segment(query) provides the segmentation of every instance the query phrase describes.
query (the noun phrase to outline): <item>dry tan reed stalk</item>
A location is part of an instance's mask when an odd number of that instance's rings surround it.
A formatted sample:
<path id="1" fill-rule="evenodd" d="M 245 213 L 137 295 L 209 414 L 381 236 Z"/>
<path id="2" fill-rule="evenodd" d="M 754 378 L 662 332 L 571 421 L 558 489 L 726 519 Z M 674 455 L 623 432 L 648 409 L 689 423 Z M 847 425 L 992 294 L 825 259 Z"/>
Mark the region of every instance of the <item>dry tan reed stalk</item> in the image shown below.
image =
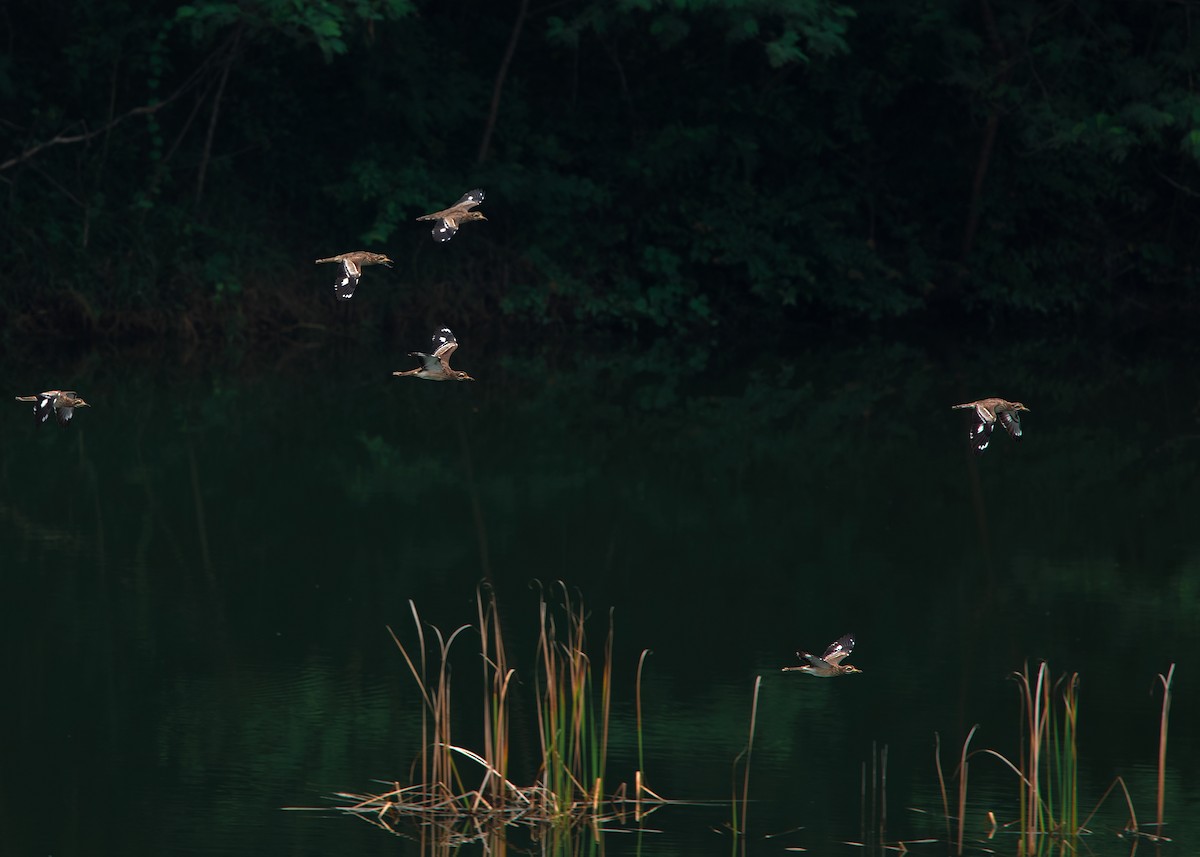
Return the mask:
<path id="1" fill-rule="evenodd" d="M 748 741 L 744 750 L 738 756 L 735 763 L 744 756 L 744 767 L 742 789 L 740 804 L 740 822 L 738 816 L 738 810 L 739 802 L 735 794 L 733 804 L 733 810 L 734 818 L 731 826 L 734 834 L 738 839 L 743 857 L 746 853 L 746 838 L 751 764 L 756 730 L 758 704 L 761 687 L 762 678 L 760 674 L 756 678 L 752 698 L 752 702 Z"/>
<path id="2" fill-rule="evenodd" d="M 1027 663 L 1023 672 L 1014 674 L 1022 688 L 1022 703 L 1027 722 L 1028 745 L 1026 749 L 1026 765 L 1023 771 L 1022 782 L 1028 784 L 1022 796 L 1022 834 L 1026 851 L 1036 851 L 1036 834 L 1040 828 L 1041 810 L 1040 772 L 1041 766 L 1041 752 L 1048 725 L 1047 712 L 1046 663 L 1042 662 L 1038 668 L 1035 681 L 1031 684 Z"/>
<path id="3" fill-rule="evenodd" d="M 946 835 L 947 841 L 951 841 L 950 813 L 949 813 L 948 796 L 942 767 L 940 759 L 940 735 L 935 731 L 935 766 L 937 774 L 943 806 L 944 816 L 946 827 Z"/>
<path id="4" fill-rule="evenodd" d="M 968 783 L 968 755 L 970 742 L 978 728 L 978 723 L 971 728 L 963 744 L 958 771 L 958 801 L 957 846 L 957 854 L 961 855 L 963 851 L 966 800 Z"/>
<path id="5" fill-rule="evenodd" d="M 1163 835 L 1165 790 L 1165 766 L 1171 691 L 1175 664 L 1172 662 L 1166 675 L 1158 674 L 1163 690 L 1163 699 L 1160 717 L 1160 727 L 1157 774 L 1156 831 L 1159 836 Z"/>
<path id="6" fill-rule="evenodd" d="M 612 689 L 613 649 L 615 632 L 614 611 L 611 607 L 608 616 L 608 629 L 604 649 L 604 663 L 601 675 L 601 710 L 600 714 L 601 734 L 599 748 L 599 757 L 597 763 L 598 772 L 597 783 L 602 785 L 604 772 L 606 768 L 609 737 L 609 728 L 611 712 Z"/>
<path id="7" fill-rule="evenodd" d="M 484 752 L 490 777 L 493 771 L 503 782 L 507 782 L 509 754 L 508 691 L 516 670 L 508 669 L 501 625 L 499 618 L 494 591 L 485 584 L 480 584 L 476 593 L 484 687 L 490 691 L 485 694 L 484 727 Z M 507 790 L 498 790 L 493 797 L 503 802 Z"/>
<path id="8" fill-rule="evenodd" d="M 1122 777 L 1117 776 L 1104 792 L 1090 814 L 1081 822 L 1080 829 L 1086 829 L 1087 825 L 1099 810 L 1114 788 L 1120 785 L 1129 813 L 1129 819 L 1126 826 L 1127 832 L 1138 833 L 1138 823 L 1130 795 Z"/>
<path id="9" fill-rule="evenodd" d="M 636 734 L 638 758 L 638 766 L 636 776 L 635 798 L 639 801 L 642 793 L 645 768 L 643 738 L 642 680 L 643 672 L 647 657 L 652 654 L 651 650 L 643 649 L 639 657 L 635 683 L 635 702 Z"/>

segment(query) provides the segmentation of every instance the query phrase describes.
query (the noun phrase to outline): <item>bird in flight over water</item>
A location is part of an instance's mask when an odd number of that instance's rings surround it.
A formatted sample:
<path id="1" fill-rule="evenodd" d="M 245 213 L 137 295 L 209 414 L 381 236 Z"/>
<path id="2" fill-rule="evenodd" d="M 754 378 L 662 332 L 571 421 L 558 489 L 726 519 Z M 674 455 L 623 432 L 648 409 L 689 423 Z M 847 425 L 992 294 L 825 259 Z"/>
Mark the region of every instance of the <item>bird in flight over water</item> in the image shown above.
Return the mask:
<path id="1" fill-rule="evenodd" d="M 34 402 L 36 422 L 39 426 L 47 421 L 51 415 L 55 416 L 61 426 L 66 426 L 73 416 L 75 408 L 90 407 L 75 391 L 55 390 L 49 390 L 36 395 L 15 397 L 17 401 L 28 402 Z"/>
<path id="2" fill-rule="evenodd" d="M 803 663 L 797 666 L 784 667 L 782 671 L 798 671 L 818 677 L 831 677 L 863 672 L 858 668 L 842 662 L 852 653 L 855 642 L 854 634 L 847 634 L 829 645 L 820 658 L 803 650 L 797 651 L 797 656 Z"/>
<path id="3" fill-rule="evenodd" d="M 1029 408 L 1020 403 L 993 397 L 956 405 L 951 409 L 973 409 L 975 417 L 969 436 L 969 440 L 976 454 L 981 454 L 988 447 L 991 435 L 996 423 L 1000 423 L 1014 440 L 1019 440 L 1022 435 L 1020 420 L 1020 412 L 1029 412 Z"/>

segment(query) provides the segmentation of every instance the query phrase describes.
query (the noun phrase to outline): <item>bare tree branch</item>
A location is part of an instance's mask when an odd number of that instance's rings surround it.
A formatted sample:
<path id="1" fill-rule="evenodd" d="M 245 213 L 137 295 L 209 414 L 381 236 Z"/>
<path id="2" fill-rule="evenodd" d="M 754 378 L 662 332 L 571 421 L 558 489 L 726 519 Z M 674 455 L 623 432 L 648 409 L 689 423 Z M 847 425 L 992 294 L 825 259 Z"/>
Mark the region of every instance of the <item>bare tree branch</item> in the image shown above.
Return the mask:
<path id="1" fill-rule="evenodd" d="M 172 103 L 196 85 L 204 71 L 212 61 L 213 57 L 220 53 L 224 45 L 206 59 L 178 89 L 166 98 L 151 104 L 134 108 L 106 122 L 97 128 L 76 134 L 59 134 L 54 137 L 39 143 L 0 164 L 0 172 L 10 169 L 33 158 L 44 150 L 55 146 L 85 142 L 106 133 L 116 126 L 133 117 L 153 114 Z"/>
<path id="2" fill-rule="evenodd" d="M 520 0 L 519 10 L 501 63 L 495 79 L 489 114 L 481 141 L 477 157 L 477 163 L 482 163 L 486 160 L 490 146 L 490 142 L 497 118 L 503 86 L 528 12 L 529 0 Z"/>
<path id="3" fill-rule="evenodd" d="M 223 94 L 230 72 L 237 57 L 238 48 L 244 28 L 243 24 L 239 24 L 235 31 L 232 45 L 225 60 L 213 105 L 197 178 L 196 197 L 195 203 L 199 203 L 202 197 L 207 168 L 210 160 L 213 141 Z"/>

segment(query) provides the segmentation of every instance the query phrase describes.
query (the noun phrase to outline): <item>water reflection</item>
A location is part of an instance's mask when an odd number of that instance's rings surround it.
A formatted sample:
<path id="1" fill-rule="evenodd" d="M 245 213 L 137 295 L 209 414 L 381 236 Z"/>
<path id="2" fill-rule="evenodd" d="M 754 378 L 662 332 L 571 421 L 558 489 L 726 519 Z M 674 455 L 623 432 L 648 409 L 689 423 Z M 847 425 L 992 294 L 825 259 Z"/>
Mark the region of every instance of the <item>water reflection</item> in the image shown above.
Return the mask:
<path id="1" fill-rule="evenodd" d="M 441 628 L 473 621 L 475 583 L 488 578 L 497 590 L 519 672 L 530 670 L 537 611 L 528 581 L 561 579 L 582 591 L 599 616 L 612 604 L 617 623 L 612 777 L 627 780 L 634 767 L 632 677 L 640 650 L 652 648 L 644 690 L 648 782 L 667 798 L 730 798 L 733 760 L 745 745 L 754 677 L 763 676 L 753 774 L 750 841 L 802 827 L 785 845 L 819 851 L 862 834 L 862 768 L 876 746 L 889 746 L 889 837 L 920 838 L 931 828 L 906 807 L 941 812 L 932 737 L 939 732 L 948 757 L 977 722 L 977 745 L 1017 752 L 1019 707 L 1009 673 L 1045 657 L 1055 671 L 1081 672 L 1081 795 L 1093 802 L 1120 772 L 1142 817 L 1152 816 L 1158 709 L 1153 676 L 1177 661 L 1177 724 L 1187 721 L 1197 640 L 1200 425 L 1190 404 L 1200 400 L 1191 344 L 1144 343 L 1135 353 L 1068 340 L 1022 343 L 977 355 L 906 342 L 784 350 L 773 356 L 663 345 L 580 354 L 575 343 L 499 358 L 481 341 L 477 385 L 388 385 L 396 355 L 323 348 L 269 360 L 96 359 L 43 369 L 85 392 L 94 406 L 64 429 L 34 430 L 23 405 L 4 418 L 0 451 L 0 547 L 4 570 L 0 639 L 13 655 L 2 724 L 8 739 L 0 782 L 17 853 L 396 853 L 393 837 L 343 818 L 303 816 L 278 810 L 405 776 L 417 748 L 417 701 L 384 626 L 406 623 L 408 598 Z M 600 847 L 621 852 L 727 851 L 730 807 L 673 808 L 652 838 L 602 837 Z M 1032 408 L 1021 443 L 995 443 L 981 459 L 968 455 L 955 403 L 993 394 L 1019 398 Z M 1171 733 L 1166 814 L 1176 840 L 1194 838 L 1198 748 L 1182 725 Z M 797 648 L 854 629 L 861 676 L 829 682 L 781 672 Z M 984 836 L 987 809 L 1015 817 L 1012 774 L 980 766 L 972 776 L 972 833 Z M 1102 816 L 1090 848 L 1119 849 L 1122 819 Z M 8 360 L 2 372 L 30 389 L 24 361 Z M 465 653 L 456 673 L 473 676 L 479 664 Z M 463 713 L 465 735 L 481 728 L 475 712 Z M 532 778 L 532 752 L 514 760 Z"/>

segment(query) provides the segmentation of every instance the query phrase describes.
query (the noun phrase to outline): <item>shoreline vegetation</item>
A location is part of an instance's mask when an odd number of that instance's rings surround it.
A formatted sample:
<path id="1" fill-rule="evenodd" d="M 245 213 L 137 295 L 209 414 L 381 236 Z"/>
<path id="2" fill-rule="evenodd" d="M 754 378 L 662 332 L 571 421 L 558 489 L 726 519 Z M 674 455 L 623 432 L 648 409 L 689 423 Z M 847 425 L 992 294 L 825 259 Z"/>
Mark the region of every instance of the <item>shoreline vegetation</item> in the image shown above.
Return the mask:
<path id="1" fill-rule="evenodd" d="M 569 842 L 593 848 L 605 832 L 620 829 L 645 831 L 643 820 L 665 806 L 716 806 L 720 801 L 700 798 L 665 799 L 646 785 L 642 685 L 648 649 L 637 661 L 633 729 L 625 744 L 637 747 L 633 776 L 613 787 L 608 766 L 613 680 L 613 615 L 599 653 L 589 648 L 585 604 L 560 582 L 548 588 L 556 594 L 553 603 L 539 586 L 536 666 L 530 680 L 538 741 L 536 772 L 530 785 L 520 785 L 511 778 L 513 732 L 530 724 L 514 721 L 514 690 L 521 679 L 509 659 L 494 592 L 482 583 L 476 591 L 477 621 L 446 634 L 424 621 L 410 600 L 415 636 L 406 643 L 389 627 L 421 700 L 420 749 L 405 779 L 398 778 L 381 792 L 338 792 L 333 809 L 392 833 L 442 846 L 503 842 L 510 831 L 523 831 L 535 840 Z M 845 841 L 847 845 L 900 852 L 941 841 L 955 854 L 997 851 L 997 835 L 1008 834 L 1020 856 L 1078 853 L 1081 838 L 1095 835 L 1089 826 L 1110 798 L 1122 800 L 1128 816 L 1115 836 L 1158 843 L 1173 841 L 1163 834 L 1168 721 L 1175 664 L 1157 678 L 1161 689 L 1155 821 L 1139 823 L 1134 797 L 1119 773 L 1083 818 L 1080 773 L 1078 737 L 1080 674 L 1064 675 L 1052 683 L 1047 662 L 1013 673 L 1020 701 L 1019 752 L 1011 757 L 991 748 L 971 749 L 980 723 L 969 729 L 953 772 L 943 769 L 940 736 L 935 733 L 934 761 L 945 839 L 928 835 L 888 839 L 888 747 L 872 744 L 871 761 L 862 763 L 861 841 Z M 718 832 L 731 835 L 732 853 L 745 855 L 751 840 L 762 835 L 748 826 L 752 802 L 751 775 L 763 676 L 758 675 L 753 685 L 746 745 L 731 760 L 730 818 Z M 482 741 L 478 753 L 456 739 L 453 724 L 463 724 L 463 704 L 453 701 L 451 653 L 460 637 L 478 637 L 482 687 Z M 1011 799 L 998 798 L 993 777 L 987 806 L 969 797 L 970 768 L 978 760 L 995 760 L 1017 779 Z M 938 823 L 933 809 L 909 808 L 925 815 L 925 827 Z"/>
<path id="2" fill-rule="evenodd" d="M 1157 762 L 1156 821 L 1139 823 L 1134 800 L 1124 777 L 1117 774 L 1081 820 L 1081 801 L 1090 798 L 1080 794 L 1080 756 L 1077 742 L 1080 711 L 1080 674 L 1063 675 L 1051 683 L 1048 664 L 1042 661 L 1032 671 L 1028 663 L 1012 676 L 1018 687 L 1021 708 L 1019 750 L 1013 759 L 992 748 L 970 749 L 980 723 L 973 726 L 963 742 L 958 763 L 950 778 L 956 785 L 955 802 L 952 808 L 941 761 L 940 736 L 935 736 L 935 764 L 945 820 L 946 836 L 959 856 L 973 844 L 966 837 L 969 773 L 972 758 L 993 758 L 1016 777 L 1016 819 L 1001 822 L 998 808 L 986 808 L 989 825 L 983 836 L 990 843 L 1001 832 L 1017 837 L 1017 855 L 1075 854 L 1080 850 L 1079 839 L 1094 833 L 1088 826 L 1110 798 L 1122 802 L 1128 814 L 1118 836 L 1158 843 L 1173 841 L 1164 834 L 1165 777 L 1169 711 L 1175 666 L 1172 662 L 1166 674 L 1157 675 L 1162 692 Z"/>

